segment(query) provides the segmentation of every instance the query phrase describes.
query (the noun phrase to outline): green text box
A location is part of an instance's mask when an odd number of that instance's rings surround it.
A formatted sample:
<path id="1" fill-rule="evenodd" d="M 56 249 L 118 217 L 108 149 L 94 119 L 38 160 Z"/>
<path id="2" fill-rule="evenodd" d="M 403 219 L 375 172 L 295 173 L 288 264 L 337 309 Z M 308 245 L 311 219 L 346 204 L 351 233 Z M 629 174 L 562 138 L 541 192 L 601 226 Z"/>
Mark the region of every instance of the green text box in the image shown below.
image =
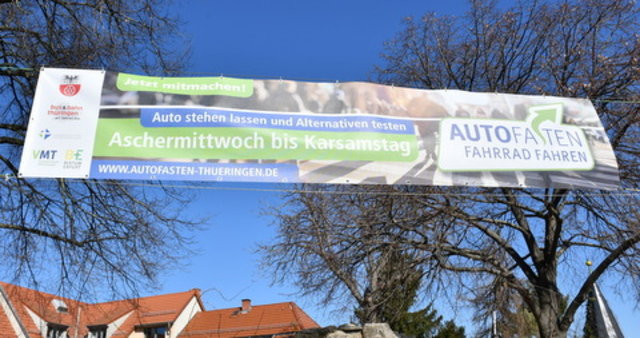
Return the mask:
<path id="1" fill-rule="evenodd" d="M 253 80 L 219 77 L 197 77 L 193 78 L 183 77 L 174 77 L 168 78 L 144 76 L 122 73 L 118 73 L 116 86 L 120 91 L 147 91 L 187 95 L 218 95 L 238 97 L 250 97 L 253 93 Z"/>
<path id="2" fill-rule="evenodd" d="M 399 162 L 414 161 L 418 155 L 416 135 L 389 134 L 365 132 L 320 132 L 258 128 L 187 128 L 183 127 L 161 128 L 145 128 L 141 126 L 138 119 L 99 119 L 93 155 L 99 157 L 120 157 L 150 159 L 164 158 L 181 159 L 263 159 L 286 160 L 339 160 L 390 161 Z"/>

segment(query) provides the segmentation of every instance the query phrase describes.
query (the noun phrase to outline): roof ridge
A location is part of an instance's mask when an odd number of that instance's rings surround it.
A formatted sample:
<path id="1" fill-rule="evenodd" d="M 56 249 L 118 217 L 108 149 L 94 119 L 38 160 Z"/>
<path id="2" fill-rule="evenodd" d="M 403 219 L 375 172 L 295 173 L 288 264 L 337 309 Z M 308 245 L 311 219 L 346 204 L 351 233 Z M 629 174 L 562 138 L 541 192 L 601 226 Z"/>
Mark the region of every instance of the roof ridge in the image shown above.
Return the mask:
<path id="1" fill-rule="evenodd" d="M 294 302 L 289 301 L 285 301 L 285 302 L 272 303 L 266 304 L 254 305 L 252 302 L 251 306 L 252 308 L 269 306 L 282 305 L 293 303 Z M 226 308 L 214 309 L 203 311 L 201 312 L 211 312 L 218 311 L 229 310 L 234 309 L 241 308 L 241 306 L 238 306 L 234 307 L 230 307 Z"/>
<path id="2" fill-rule="evenodd" d="M 55 298 L 59 298 L 84 304 L 85 305 L 95 305 L 112 303 L 145 299 L 161 297 L 175 295 L 185 293 L 190 293 L 195 294 L 198 289 L 192 289 L 188 290 L 162 294 L 137 297 L 127 298 L 102 302 L 87 302 L 76 299 L 58 295 L 44 291 L 39 290 L 29 287 L 27 287 L 16 284 L 0 281 L 0 286 L 5 286 L 14 287 L 30 291 Z"/>
<path id="3" fill-rule="evenodd" d="M 83 301 L 67 297 L 58 295 L 51 293 L 43 291 L 42 291 L 32 288 L 6 282 L 0 281 L 0 286 L 3 286 L 5 288 L 5 292 L 7 292 L 6 287 L 8 286 L 12 288 L 16 288 L 21 289 L 39 294 L 41 296 L 49 296 L 52 298 L 56 298 L 73 302 L 79 303 L 83 305 L 90 305 L 93 303 L 88 303 Z M 7 293 L 10 294 L 10 292 Z"/>
<path id="4" fill-rule="evenodd" d="M 167 293 L 156 295 L 145 296 L 141 297 L 129 298 L 122 299 L 103 302 L 93 303 L 87 303 L 91 305 L 96 305 L 114 303 L 132 301 L 137 301 L 145 299 L 158 298 L 160 297 L 171 296 L 179 294 L 186 294 L 188 293 L 195 294 L 195 289 L 190 289 L 190 290 L 178 292 Z"/>
<path id="5" fill-rule="evenodd" d="M 290 301 L 289 304 L 291 306 L 291 310 L 295 319 L 296 323 L 297 326 L 301 328 L 303 326 L 299 317 L 296 310 L 297 305 L 292 301 Z"/>
<path id="6" fill-rule="evenodd" d="M 313 326 L 314 323 L 317 327 L 321 327 L 318 323 L 293 301 L 289 302 L 293 305 L 293 309 L 292 310 L 297 321 L 301 329 L 306 329 L 306 328 L 303 322 L 306 320 L 310 320 Z M 305 316 L 304 320 L 302 319 L 298 316 Z"/>

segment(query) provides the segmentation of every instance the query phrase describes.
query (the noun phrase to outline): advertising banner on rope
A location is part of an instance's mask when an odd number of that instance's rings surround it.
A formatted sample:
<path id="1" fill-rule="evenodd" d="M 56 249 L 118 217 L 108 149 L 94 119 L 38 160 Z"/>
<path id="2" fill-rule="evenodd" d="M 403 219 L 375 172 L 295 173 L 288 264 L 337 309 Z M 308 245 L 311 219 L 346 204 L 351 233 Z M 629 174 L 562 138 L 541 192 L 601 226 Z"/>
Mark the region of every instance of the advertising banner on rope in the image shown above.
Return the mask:
<path id="1" fill-rule="evenodd" d="M 91 70 L 43 68 L 40 73 L 20 168 L 22 177 L 57 177 L 70 178 L 332 183 L 361 184 L 392 184 L 527 187 L 559 187 L 616 189 L 619 185 L 617 163 L 605 131 L 590 101 L 582 99 L 488 93 L 476 93 L 454 90 L 422 90 L 360 82 L 332 83 L 242 79 L 222 77 L 155 77 Z"/>

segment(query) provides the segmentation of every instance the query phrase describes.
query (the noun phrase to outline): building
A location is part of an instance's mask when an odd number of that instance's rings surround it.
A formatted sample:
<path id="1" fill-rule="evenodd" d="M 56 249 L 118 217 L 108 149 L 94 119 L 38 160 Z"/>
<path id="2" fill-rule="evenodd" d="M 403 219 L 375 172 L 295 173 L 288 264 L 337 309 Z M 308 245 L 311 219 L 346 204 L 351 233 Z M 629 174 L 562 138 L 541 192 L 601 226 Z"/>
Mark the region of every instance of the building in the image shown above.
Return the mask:
<path id="1" fill-rule="evenodd" d="M 253 306 L 250 300 L 244 299 L 241 307 L 199 312 L 188 324 L 179 336 L 181 338 L 220 338 L 289 336 L 299 331 L 315 328 L 320 328 L 318 324 L 300 308 L 292 302 Z"/>
<path id="2" fill-rule="evenodd" d="M 294 303 L 284 303 L 256 306 L 252 308 L 250 301 L 245 300 L 242 307 L 222 310 L 205 311 L 199 290 L 195 289 L 184 292 L 91 304 L 7 283 L 0 282 L 0 338 L 10 337 L 39 338 L 143 338 L 204 337 L 232 337 L 269 336 L 298 331 L 319 326 Z"/>
<path id="3" fill-rule="evenodd" d="M 589 332 L 590 337 L 605 338 L 624 338 L 624 335 L 613 312 L 609 306 L 597 283 L 594 283 L 588 297 L 587 304 L 585 326 L 585 332 Z"/>
<path id="4" fill-rule="evenodd" d="M 175 337 L 197 313 L 204 309 L 200 297 L 200 292 L 196 289 L 184 292 L 101 303 L 91 304 L 6 283 L 0 283 L 0 337 L 10 337 L 12 332 L 14 337 L 40 337 L 44 338 L 81 337 L 95 338 L 118 337 L 151 337 L 155 334 L 161 337 Z"/>

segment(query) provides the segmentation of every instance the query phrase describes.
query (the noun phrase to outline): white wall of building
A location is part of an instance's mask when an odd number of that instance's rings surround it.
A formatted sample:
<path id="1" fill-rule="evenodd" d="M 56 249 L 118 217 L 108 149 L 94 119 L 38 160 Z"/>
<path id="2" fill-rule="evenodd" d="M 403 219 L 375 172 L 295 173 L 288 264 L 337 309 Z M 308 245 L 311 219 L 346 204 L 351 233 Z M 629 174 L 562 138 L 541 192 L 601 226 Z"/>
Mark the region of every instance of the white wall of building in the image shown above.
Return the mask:
<path id="1" fill-rule="evenodd" d="M 22 331 L 18 321 L 13 312 L 9 304 L 8 299 L 5 298 L 4 293 L 0 289 L 0 308 L 4 313 L 8 319 L 14 331 L 7 334 L 15 334 L 16 337 L 20 338 L 24 338 L 26 337 Z"/>
<path id="2" fill-rule="evenodd" d="M 35 324 L 41 332 L 41 337 L 46 337 L 47 335 L 47 323 L 45 320 L 41 318 L 28 308 L 25 307 L 29 315 L 32 319 Z"/>
<path id="3" fill-rule="evenodd" d="M 134 311 L 131 311 L 126 314 L 120 317 L 111 323 L 107 325 L 107 337 L 111 337 L 118 329 L 124 322 L 133 312 Z"/>
<path id="4" fill-rule="evenodd" d="M 196 296 L 193 296 L 187 305 L 184 309 L 179 315 L 173 324 L 170 331 L 170 338 L 174 338 L 178 336 L 186 326 L 193 317 L 199 312 L 203 310 L 200 305 L 198 301 Z"/>

